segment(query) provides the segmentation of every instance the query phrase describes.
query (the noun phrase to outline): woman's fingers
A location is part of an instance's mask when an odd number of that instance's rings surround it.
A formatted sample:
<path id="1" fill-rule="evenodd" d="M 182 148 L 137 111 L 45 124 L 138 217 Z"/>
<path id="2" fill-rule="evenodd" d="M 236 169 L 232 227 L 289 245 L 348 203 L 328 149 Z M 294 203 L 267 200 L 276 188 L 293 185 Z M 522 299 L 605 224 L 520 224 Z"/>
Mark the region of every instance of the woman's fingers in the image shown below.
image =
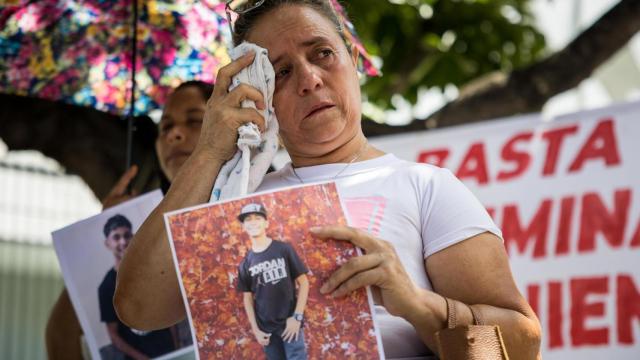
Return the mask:
<path id="1" fill-rule="evenodd" d="M 384 260 L 384 255 L 381 253 L 374 253 L 352 258 L 344 264 L 330 276 L 330 277 L 323 285 L 320 290 L 323 294 L 332 292 L 337 288 L 342 288 L 345 284 L 350 283 L 351 279 L 357 277 L 359 274 L 375 268 L 381 265 Z"/>
<path id="2" fill-rule="evenodd" d="M 229 86 L 231 85 L 232 77 L 246 67 L 252 63 L 255 57 L 255 53 L 252 52 L 244 55 L 236 60 L 221 68 L 218 72 L 216 79 L 216 84 L 212 97 L 219 97 L 225 95 L 228 91 Z"/>
<path id="3" fill-rule="evenodd" d="M 374 285 L 380 288 L 384 302 L 384 306 L 392 315 L 401 316 L 405 310 L 409 308 L 416 298 L 417 288 L 406 272 L 392 244 L 386 241 L 379 239 L 359 230 L 344 226 L 327 226 L 323 227 L 310 229 L 313 235 L 322 238 L 331 238 L 350 242 L 366 250 L 366 255 L 351 259 L 332 274 L 320 290 L 324 294 L 331 293 L 332 298 L 342 296 L 365 286 Z"/>
<path id="4" fill-rule="evenodd" d="M 261 110 L 265 108 L 263 93 L 256 88 L 248 84 L 242 83 L 235 88 L 227 95 L 232 105 L 240 107 L 243 100 L 251 100 L 255 102 L 257 108 Z"/>
<path id="5" fill-rule="evenodd" d="M 384 275 L 380 268 L 376 268 L 378 267 L 362 272 L 358 273 L 347 280 L 340 285 L 336 290 L 332 292 L 331 297 L 340 297 L 348 294 L 353 291 L 369 285 L 374 285 L 382 281 Z"/>
<path id="6" fill-rule="evenodd" d="M 137 165 L 132 165 L 120 178 L 110 192 L 108 196 L 118 196 L 126 193 L 127 188 L 132 179 L 137 175 L 138 169 Z"/>
<path id="7" fill-rule="evenodd" d="M 200 136 L 198 143 L 198 150 L 202 149 L 221 161 L 225 161 L 231 158 L 237 149 L 236 143 L 238 135 L 237 130 L 241 125 L 251 122 L 257 125 L 263 133 L 266 129 L 266 122 L 261 112 L 251 108 L 242 108 L 242 101 L 249 100 L 254 102 L 258 110 L 266 109 L 265 101 L 262 92 L 252 86 L 242 83 L 231 91 L 228 90 L 232 82 L 232 77 L 253 62 L 255 57 L 255 53 L 249 53 L 232 62 L 218 71 L 216 84 L 213 94 L 208 101 Z"/>
<path id="8" fill-rule="evenodd" d="M 138 169 L 137 165 L 133 165 L 125 172 L 114 186 L 109 193 L 102 201 L 103 210 L 121 203 L 127 200 L 132 197 L 137 195 L 137 191 L 132 191 L 131 194 L 127 194 L 127 188 L 132 179 L 137 175 Z"/>
<path id="9" fill-rule="evenodd" d="M 368 234 L 355 228 L 347 226 L 337 225 L 331 225 L 333 226 L 314 227 L 309 230 L 314 236 L 326 239 L 331 238 L 337 240 L 342 240 L 349 241 L 355 245 L 363 249 L 368 253 L 381 248 L 381 245 L 378 240 L 372 237 Z"/>
<path id="10" fill-rule="evenodd" d="M 261 132 L 264 132 L 266 127 L 265 120 L 261 114 L 256 110 L 252 108 L 242 108 L 237 110 L 239 120 L 241 124 L 245 124 L 251 122 L 257 125 Z"/>

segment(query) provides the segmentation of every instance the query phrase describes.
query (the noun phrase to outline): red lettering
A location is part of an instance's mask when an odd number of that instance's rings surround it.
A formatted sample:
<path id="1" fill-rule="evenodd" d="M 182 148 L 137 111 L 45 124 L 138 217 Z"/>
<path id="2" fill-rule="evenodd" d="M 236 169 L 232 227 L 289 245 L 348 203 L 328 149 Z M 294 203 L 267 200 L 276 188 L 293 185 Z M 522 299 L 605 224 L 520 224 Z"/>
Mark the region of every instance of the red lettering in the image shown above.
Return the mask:
<path id="1" fill-rule="evenodd" d="M 638 274 L 622 273 L 615 275 L 606 275 L 568 279 L 568 285 L 564 281 L 550 280 L 542 284 L 537 283 L 527 284 L 526 289 L 527 300 L 542 323 L 549 349 L 563 348 L 567 349 L 588 346 L 614 346 L 611 331 L 615 326 L 617 335 L 617 343 L 627 346 L 637 344 L 640 334 L 640 288 L 637 284 Z M 615 301 L 616 316 L 608 316 L 607 310 L 609 301 Z M 569 314 L 566 313 L 564 294 L 567 285 L 569 286 Z M 546 286 L 546 297 L 541 297 L 541 289 Z M 567 327 L 565 319 L 569 320 L 569 335 L 565 332 Z M 615 281 L 615 285 L 609 286 L 611 281 Z M 547 300 L 544 305 L 539 302 Z M 567 334 L 570 338 L 565 341 Z"/>
<path id="2" fill-rule="evenodd" d="M 638 247 L 640 247 L 640 222 L 639 222 L 633 235 L 632 238 L 630 245 L 631 248 Z"/>
<path id="3" fill-rule="evenodd" d="M 554 281 L 550 281 L 548 290 L 549 290 L 549 311 L 547 324 L 549 337 L 549 347 L 552 348 L 562 347 L 564 345 L 562 333 L 563 316 L 562 303 L 562 286 L 561 282 Z"/>
<path id="4" fill-rule="evenodd" d="M 620 157 L 613 127 L 613 119 L 606 119 L 598 124 L 581 149 L 569 168 L 569 172 L 573 172 L 581 170 L 586 160 L 593 159 L 602 158 L 607 166 L 612 166 L 620 163 Z"/>
<path id="5" fill-rule="evenodd" d="M 440 167 L 444 167 L 445 161 L 448 157 L 451 152 L 447 149 L 437 149 L 433 150 L 422 151 L 418 155 L 417 162 L 422 163 L 426 163 L 434 165 Z"/>
<path id="6" fill-rule="evenodd" d="M 545 161 L 542 174 L 544 176 L 548 176 L 555 173 L 557 162 L 562 144 L 566 136 L 577 132 L 579 126 L 570 126 L 572 127 L 558 128 L 544 132 L 542 136 L 548 142 Z"/>
<path id="7" fill-rule="evenodd" d="M 531 284 L 527 286 L 526 290 L 528 303 L 529 303 L 533 311 L 539 316 L 540 316 L 539 309 L 539 300 L 540 286 L 536 284 Z"/>
<path id="8" fill-rule="evenodd" d="M 497 181 L 504 181 L 521 175 L 528 167 L 531 161 L 531 156 L 526 152 L 520 152 L 515 149 L 515 145 L 519 142 L 528 141 L 532 138 L 533 134 L 532 132 L 524 132 L 526 133 L 518 134 L 509 140 L 502 149 L 501 156 L 504 161 L 511 162 L 511 161 L 516 163 L 515 169 L 508 171 L 500 171 L 497 176 Z"/>
<path id="9" fill-rule="evenodd" d="M 635 320 L 640 320 L 640 293 L 634 284 L 632 277 L 628 275 L 619 275 L 617 278 L 617 298 L 616 302 L 617 314 L 617 329 L 619 342 L 623 344 L 634 344 L 632 325 Z"/>
<path id="10" fill-rule="evenodd" d="M 574 197 L 568 197 L 561 200 L 561 204 L 559 224 L 557 235 L 557 239 L 555 251 L 555 255 L 563 255 L 569 253 L 569 248 L 570 232 L 571 228 L 574 205 L 575 201 Z"/>
<path id="11" fill-rule="evenodd" d="M 486 184 L 488 181 L 488 175 L 487 168 L 484 145 L 483 143 L 474 143 L 469 149 L 455 175 L 461 180 L 464 178 L 473 178 L 480 184 Z"/>
<path id="12" fill-rule="evenodd" d="M 505 246 L 508 253 L 510 250 L 510 244 L 514 242 L 516 247 L 520 254 L 524 252 L 529 242 L 533 238 L 535 243 L 533 253 L 533 258 L 539 258 L 546 255 L 547 233 L 551 209 L 552 201 L 548 199 L 543 201 L 527 227 L 523 228 L 520 223 L 517 207 L 514 205 L 506 205 L 504 209 L 502 223 Z"/>
<path id="13" fill-rule="evenodd" d="M 586 328 L 586 320 L 590 317 L 602 317 L 605 313 L 605 307 L 603 302 L 599 302 L 587 303 L 586 300 L 589 294 L 606 294 L 608 291 L 608 277 L 591 278 L 573 279 L 570 281 L 571 301 L 571 330 L 572 346 L 593 345 L 602 345 L 608 343 L 609 335 L 609 329 L 605 327 L 597 328 Z"/>
<path id="14" fill-rule="evenodd" d="M 597 193 L 588 193 L 583 196 L 582 203 L 580 233 L 578 244 L 578 252 L 593 251 L 595 248 L 595 237 L 598 232 L 602 233 L 610 246 L 615 248 L 621 246 L 623 242 L 624 231 L 627 221 L 631 195 L 631 189 L 626 189 L 622 190 L 617 190 L 614 195 L 614 211 L 610 214 Z"/>

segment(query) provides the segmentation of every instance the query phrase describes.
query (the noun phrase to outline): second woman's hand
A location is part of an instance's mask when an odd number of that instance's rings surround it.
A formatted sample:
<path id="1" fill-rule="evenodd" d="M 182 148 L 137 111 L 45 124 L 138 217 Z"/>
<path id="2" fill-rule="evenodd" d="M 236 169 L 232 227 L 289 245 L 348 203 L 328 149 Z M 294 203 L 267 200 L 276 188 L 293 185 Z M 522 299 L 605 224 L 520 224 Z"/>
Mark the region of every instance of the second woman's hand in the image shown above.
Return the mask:
<path id="1" fill-rule="evenodd" d="M 132 165 L 120 178 L 118 181 L 110 191 L 108 195 L 102 200 L 103 210 L 107 209 L 114 206 L 126 201 L 138 195 L 135 190 L 129 193 L 128 190 L 129 185 L 134 178 L 137 174 L 138 170 L 138 165 Z"/>

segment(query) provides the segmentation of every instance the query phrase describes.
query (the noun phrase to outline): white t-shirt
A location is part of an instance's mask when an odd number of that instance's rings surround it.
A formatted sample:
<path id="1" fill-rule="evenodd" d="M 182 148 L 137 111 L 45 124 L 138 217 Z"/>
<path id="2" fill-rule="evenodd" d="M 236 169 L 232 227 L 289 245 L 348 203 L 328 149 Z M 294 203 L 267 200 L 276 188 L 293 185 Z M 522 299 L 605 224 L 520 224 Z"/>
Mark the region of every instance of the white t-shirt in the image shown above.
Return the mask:
<path id="1" fill-rule="evenodd" d="M 398 159 L 392 153 L 377 158 L 351 164 L 331 164 L 297 168 L 296 172 L 300 179 L 294 174 L 290 163 L 278 171 L 268 174 L 257 190 L 262 191 L 297 185 L 317 182 L 336 181 L 340 196 L 346 208 L 351 225 L 366 231 L 379 238 L 392 243 L 408 274 L 417 285 L 425 289 L 433 290 L 425 269 L 425 259 L 436 252 L 478 234 L 488 231 L 502 237 L 501 232 L 478 200 L 449 170 L 426 164 L 420 164 Z M 382 306 L 376 306 L 376 324 L 381 332 L 386 358 L 427 358 L 431 353 L 419 338 L 413 326 L 404 319 L 390 315 Z"/>

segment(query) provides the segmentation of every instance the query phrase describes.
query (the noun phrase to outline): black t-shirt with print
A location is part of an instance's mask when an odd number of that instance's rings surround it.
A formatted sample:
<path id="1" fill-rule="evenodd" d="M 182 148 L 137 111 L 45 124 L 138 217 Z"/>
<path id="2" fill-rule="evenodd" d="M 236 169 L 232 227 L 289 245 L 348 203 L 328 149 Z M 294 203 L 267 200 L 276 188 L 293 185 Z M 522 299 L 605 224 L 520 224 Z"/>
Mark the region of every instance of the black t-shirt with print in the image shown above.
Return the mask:
<path id="1" fill-rule="evenodd" d="M 257 322 L 260 329 L 265 332 L 280 334 L 284 331 L 286 324 L 286 319 L 292 315 L 295 309 L 296 299 L 295 279 L 302 274 L 306 274 L 308 270 L 293 248 L 289 243 L 276 240 L 272 240 L 271 244 L 264 251 L 256 252 L 250 250 L 238 268 L 239 277 L 238 282 L 238 291 L 253 293 Z"/>
<path id="2" fill-rule="evenodd" d="M 125 342 L 139 351 L 150 357 L 156 357 L 170 352 L 174 350 L 174 345 L 173 338 L 169 329 L 165 329 L 148 332 L 134 330 L 125 325 L 117 316 L 113 303 L 113 299 L 115 291 L 117 272 L 112 268 L 105 276 L 98 289 L 101 321 L 105 323 L 109 323 L 116 322 L 118 326 L 118 334 Z"/>

